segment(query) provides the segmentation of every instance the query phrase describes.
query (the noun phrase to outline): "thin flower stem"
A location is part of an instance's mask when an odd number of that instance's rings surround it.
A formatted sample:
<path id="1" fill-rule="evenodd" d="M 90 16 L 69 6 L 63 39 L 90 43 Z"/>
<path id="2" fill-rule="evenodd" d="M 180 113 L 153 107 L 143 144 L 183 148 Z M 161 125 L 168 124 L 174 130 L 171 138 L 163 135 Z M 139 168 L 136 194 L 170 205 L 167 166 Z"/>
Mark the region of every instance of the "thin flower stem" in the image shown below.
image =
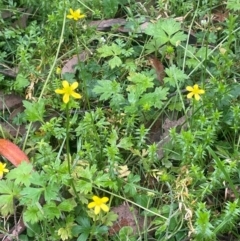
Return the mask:
<path id="1" fill-rule="evenodd" d="M 70 121 L 70 117 L 69 112 L 70 114 L 69 107 L 69 103 L 67 103 L 66 108 L 66 116 L 67 118 L 66 123 L 67 121 L 66 126 L 66 144 L 67 156 L 68 170 L 70 177 L 71 175 L 71 168 L 72 164 L 70 158 L 70 154 L 69 137 Z M 80 202 L 79 196 L 78 196 L 72 177 L 70 180 L 70 184 L 72 187 L 78 202 Z"/>
<path id="2" fill-rule="evenodd" d="M 48 83 L 49 83 L 51 77 L 54 70 L 56 64 L 58 60 L 58 58 L 62 43 L 63 43 L 63 37 L 65 30 L 66 17 L 66 13 L 65 11 L 63 21 L 61 34 L 57 50 L 53 64 L 52 64 L 48 75 L 46 81 L 45 81 L 41 91 L 40 95 L 38 99 L 38 101 L 39 103 L 42 98 Z M 30 122 L 28 127 L 26 135 L 24 141 L 23 146 L 23 150 L 25 149 L 26 145 L 29 135 L 30 131 L 32 130 L 32 126 L 33 122 Z"/>
<path id="3" fill-rule="evenodd" d="M 69 105 L 67 102 L 66 109 L 66 116 L 67 118 L 66 123 L 67 121 L 66 126 L 66 143 L 67 155 L 68 169 L 70 176 L 71 174 L 71 166 L 70 155 L 69 140 L 69 125 L 70 121 L 69 112 Z"/>
<path id="4" fill-rule="evenodd" d="M 82 5 L 93 13 L 95 13 L 94 10 L 93 10 L 83 3 L 82 1 L 78 0 L 79 3 L 82 4 Z"/>

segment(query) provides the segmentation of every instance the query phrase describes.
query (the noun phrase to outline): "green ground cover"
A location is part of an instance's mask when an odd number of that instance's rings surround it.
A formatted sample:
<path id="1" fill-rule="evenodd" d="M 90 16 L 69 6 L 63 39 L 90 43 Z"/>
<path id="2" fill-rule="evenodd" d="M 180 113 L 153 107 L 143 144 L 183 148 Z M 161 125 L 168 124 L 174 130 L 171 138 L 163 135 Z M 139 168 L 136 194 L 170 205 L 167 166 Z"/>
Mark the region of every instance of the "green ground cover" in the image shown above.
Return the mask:
<path id="1" fill-rule="evenodd" d="M 0 240 L 16 240 L 26 241 L 93 240 L 130 240 L 188 241 L 240 240 L 240 201 L 239 197 L 240 183 L 240 97 L 240 0 L 200 0 L 196 1 L 160 0 L 156 1 L 108 0 L 54 0 L 50 1 L 20 0 L 0 0 L 0 137 Z"/>

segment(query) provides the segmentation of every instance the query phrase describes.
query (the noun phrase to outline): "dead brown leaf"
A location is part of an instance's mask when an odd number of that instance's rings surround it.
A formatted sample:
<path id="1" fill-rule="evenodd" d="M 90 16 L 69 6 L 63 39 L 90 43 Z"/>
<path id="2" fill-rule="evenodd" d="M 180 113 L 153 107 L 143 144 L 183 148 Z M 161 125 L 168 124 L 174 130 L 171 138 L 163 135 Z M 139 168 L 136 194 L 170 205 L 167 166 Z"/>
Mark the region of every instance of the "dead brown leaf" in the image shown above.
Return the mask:
<path id="1" fill-rule="evenodd" d="M 87 51 L 83 51 L 82 53 L 77 56 L 78 55 L 73 56 L 71 59 L 67 60 L 65 64 L 62 69 L 61 73 L 62 75 L 66 73 L 75 73 L 75 69 L 74 68 L 78 63 L 78 61 L 84 62 L 89 56 L 89 52 Z"/>
<path id="2" fill-rule="evenodd" d="M 159 82 L 163 84 L 163 79 L 165 76 L 164 68 L 163 64 L 159 61 L 159 59 L 153 56 L 152 56 L 148 58 L 151 65 L 155 70 L 157 75 L 157 80 L 158 78 Z"/>
<path id="3" fill-rule="evenodd" d="M 112 211 L 118 215 L 118 219 L 114 222 L 113 226 L 111 227 L 109 231 L 109 235 L 113 235 L 119 232 L 122 227 L 130 226 L 133 230 L 133 234 L 137 234 L 138 230 L 142 230 L 144 221 L 144 219 L 138 212 L 135 208 L 131 207 L 127 204 L 122 204 L 120 205 L 112 208 L 111 211 Z"/>

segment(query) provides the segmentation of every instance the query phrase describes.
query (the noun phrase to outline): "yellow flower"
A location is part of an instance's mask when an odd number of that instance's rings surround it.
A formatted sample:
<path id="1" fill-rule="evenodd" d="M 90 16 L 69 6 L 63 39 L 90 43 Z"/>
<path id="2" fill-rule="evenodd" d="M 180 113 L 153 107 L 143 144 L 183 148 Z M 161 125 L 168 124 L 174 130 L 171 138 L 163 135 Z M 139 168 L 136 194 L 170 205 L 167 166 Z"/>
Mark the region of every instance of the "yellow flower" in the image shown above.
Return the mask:
<path id="1" fill-rule="evenodd" d="M 95 215 L 99 214 L 101 209 L 105 212 L 108 212 L 109 211 L 109 207 L 104 203 L 107 203 L 109 199 L 106 197 L 101 198 L 97 196 L 93 196 L 93 202 L 90 202 L 88 205 L 88 207 L 89 209 L 94 208 L 94 211 Z"/>
<path id="2" fill-rule="evenodd" d="M 67 104 L 69 101 L 70 96 L 74 97 L 72 98 L 80 99 L 82 96 L 74 91 L 78 86 L 78 83 L 76 82 L 72 83 L 74 84 L 69 85 L 69 84 L 65 79 L 63 82 L 62 80 L 63 89 L 57 89 L 56 88 L 55 93 L 59 94 L 63 94 L 63 102 Z"/>
<path id="3" fill-rule="evenodd" d="M 1 180 L 5 171 L 6 173 L 10 171 L 6 168 L 5 169 L 6 164 L 3 164 L 1 161 L 0 164 L 0 178 Z"/>
<path id="4" fill-rule="evenodd" d="M 194 95 L 194 98 L 198 101 L 200 98 L 200 94 L 204 94 L 205 92 L 204 90 L 200 89 L 199 88 L 197 84 L 196 83 L 193 87 L 189 86 L 186 87 L 186 90 L 190 92 L 187 96 L 187 98 L 192 98 Z"/>
<path id="5" fill-rule="evenodd" d="M 80 9 L 75 10 L 75 12 L 71 7 L 69 11 L 71 13 L 67 15 L 67 18 L 70 19 L 74 19 L 76 21 L 80 19 L 85 17 L 85 16 L 83 13 L 82 15 Z"/>

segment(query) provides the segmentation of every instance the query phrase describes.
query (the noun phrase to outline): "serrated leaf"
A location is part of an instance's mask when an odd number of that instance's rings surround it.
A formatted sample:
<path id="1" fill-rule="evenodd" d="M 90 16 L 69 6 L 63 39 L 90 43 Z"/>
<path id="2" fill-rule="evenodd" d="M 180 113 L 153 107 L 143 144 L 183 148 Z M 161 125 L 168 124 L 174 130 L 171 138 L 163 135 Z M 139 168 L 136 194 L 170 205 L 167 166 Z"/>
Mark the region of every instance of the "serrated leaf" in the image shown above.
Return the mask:
<path id="1" fill-rule="evenodd" d="M 121 88 L 120 84 L 115 81 L 105 80 L 100 80 L 102 81 L 98 81 L 98 85 L 95 86 L 93 90 L 96 94 L 100 95 L 100 100 L 107 100 L 111 98 L 114 95 L 121 92 Z"/>
<path id="2" fill-rule="evenodd" d="M 27 162 L 22 162 L 17 168 L 13 169 L 6 175 L 7 179 L 11 180 L 15 180 L 14 181 L 16 185 L 20 185 L 22 184 L 26 186 L 29 186 L 31 184 L 31 180 L 30 179 L 32 175 L 33 168 L 32 164 L 26 163 Z"/>
<path id="3" fill-rule="evenodd" d="M 29 221 L 31 224 L 38 223 L 36 222 L 40 221 L 44 219 L 44 214 L 42 210 L 40 210 L 41 206 L 40 208 L 36 206 L 29 206 L 28 205 L 27 210 L 24 211 L 23 216 L 24 222 L 28 223 Z"/>
<path id="4" fill-rule="evenodd" d="M 103 0 L 102 5 L 103 3 L 103 9 L 104 15 L 108 18 L 114 17 L 118 9 L 118 4 L 119 4 L 118 0 Z"/>
<path id="5" fill-rule="evenodd" d="M 61 211 L 68 212 L 72 211 L 76 206 L 77 205 L 74 199 L 65 199 L 67 200 L 63 200 L 58 206 L 58 209 Z"/>
<path id="6" fill-rule="evenodd" d="M 111 226 L 113 225 L 113 221 L 114 222 L 117 220 L 118 216 L 117 214 L 111 211 L 112 212 L 109 212 L 104 216 L 101 218 L 102 224 L 106 225 L 107 226 Z"/>
<path id="7" fill-rule="evenodd" d="M 134 85 L 129 85 L 127 89 L 128 91 L 132 91 L 131 86 L 137 86 L 138 90 L 139 93 L 143 93 L 145 91 L 149 88 L 152 88 L 154 85 L 153 80 L 155 79 L 152 77 L 146 76 L 145 74 L 141 73 L 136 73 L 134 72 L 129 75 L 127 79 L 132 83 L 134 83 Z"/>
<path id="8" fill-rule="evenodd" d="M 155 23 L 149 24 L 148 28 L 146 28 L 145 33 L 151 36 L 153 36 L 153 41 L 156 41 L 156 45 L 159 46 L 165 44 L 169 42 L 173 45 L 175 46 L 179 41 L 183 41 L 187 39 L 187 35 L 182 32 L 181 28 L 181 24 L 173 19 L 160 19 Z M 151 45 L 153 44 L 152 42 Z"/>
<path id="9" fill-rule="evenodd" d="M 33 204 L 39 201 L 40 197 L 44 190 L 43 188 L 35 188 L 31 187 L 27 187 L 23 189 L 20 194 L 22 195 L 21 200 L 20 200 L 22 205 L 23 204 L 30 202 Z"/>
<path id="10" fill-rule="evenodd" d="M 52 200 L 56 200 L 58 196 L 58 192 L 60 188 L 59 186 L 52 184 L 47 186 L 46 185 L 44 192 L 44 197 L 47 203 L 48 202 Z"/>
<path id="11" fill-rule="evenodd" d="M 45 104 L 43 100 L 41 100 L 38 102 L 30 102 L 25 100 L 24 99 L 23 104 L 25 108 L 25 111 L 26 117 L 28 121 L 38 121 L 43 122 L 43 118 L 45 111 Z"/>
<path id="12" fill-rule="evenodd" d="M 17 76 L 13 86 L 14 86 L 14 90 L 17 91 L 23 91 L 24 88 L 28 86 L 30 82 L 29 82 L 28 78 L 25 78 L 27 77 L 22 74 L 20 72 Z"/>
<path id="13" fill-rule="evenodd" d="M 234 11 L 239 11 L 240 9 L 240 0 L 228 0 L 227 3 L 227 8 Z"/>
<path id="14" fill-rule="evenodd" d="M 163 101 L 167 99 L 168 91 L 169 90 L 168 88 L 156 87 L 154 92 L 150 93 L 148 93 L 144 94 L 142 98 L 140 99 L 139 104 L 143 106 L 147 103 L 149 107 L 154 107 L 160 109 L 161 109 L 163 105 Z"/>
<path id="15" fill-rule="evenodd" d="M 166 77 L 164 78 L 164 82 L 167 83 L 171 86 L 175 87 L 177 86 L 176 82 L 181 87 L 184 82 L 184 81 L 188 79 L 188 77 L 184 72 L 174 65 L 173 64 L 170 68 L 166 68 L 165 71 L 168 77 Z"/>
<path id="16" fill-rule="evenodd" d="M 18 197 L 20 192 L 20 188 L 12 182 L 4 180 L 1 180 L 0 183 L 0 208 L 2 215 L 7 216 L 5 215 L 11 214 L 14 212 L 14 208 L 13 206 L 14 202 L 14 198 L 16 198 Z"/>
<path id="17" fill-rule="evenodd" d="M 148 35 L 153 36 L 153 38 L 158 40 L 157 43 L 159 46 L 164 44 L 167 43 L 168 39 L 167 35 L 166 34 L 162 28 L 161 29 L 161 24 L 163 24 L 159 21 L 156 23 L 150 23 L 146 29 L 145 32 Z"/>
<path id="18" fill-rule="evenodd" d="M 106 182 L 109 181 L 109 175 L 107 174 L 103 174 L 102 170 L 101 172 L 98 172 L 98 174 L 96 178 L 94 180 L 94 184 L 99 187 L 106 187 Z"/>
<path id="19" fill-rule="evenodd" d="M 61 214 L 61 213 L 57 206 L 56 207 L 56 203 L 52 202 L 48 203 L 43 206 L 43 210 L 44 214 L 48 219 L 49 220 L 53 220 L 55 218 L 59 218 Z"/>
<path id="20" fill-rule="evenodd" d="M 11 195 L 1 195 L 0 198 L 0 207 L 1 213 L 4 217 L 10 214 L 13 214 L 14 212 L 14 207 L 13 205 L 14 201 L 14 197 Z"/>
<path id="21" fill-rule="evenodd" d="M 130 136 L 129 137 L 125 137 L 121 138 L 119 143 L 118 143 L 117 147 L 122 148 L 126 150 L 128 150 L 133 146 L 132 139 Z"/>
<path id="22" fill-rule="evenodd" d="M 96 50 L 98 51 L 96 52 L 100 53 L 100 57 L 108 57 L 113 56 L 120 55 L 122 51 L 120 47 L 114 43 L 110 46 L 104 45 Z"/>
<path id="23" fill-rule="evenodd" d="M 114 56 L 113 58 L 108 61 L 108 63 L 111 68 L 112 69 L 116 67 L 117 67 L 121 66 L 122 62 L 122 61 L 118 56 Z"/>

